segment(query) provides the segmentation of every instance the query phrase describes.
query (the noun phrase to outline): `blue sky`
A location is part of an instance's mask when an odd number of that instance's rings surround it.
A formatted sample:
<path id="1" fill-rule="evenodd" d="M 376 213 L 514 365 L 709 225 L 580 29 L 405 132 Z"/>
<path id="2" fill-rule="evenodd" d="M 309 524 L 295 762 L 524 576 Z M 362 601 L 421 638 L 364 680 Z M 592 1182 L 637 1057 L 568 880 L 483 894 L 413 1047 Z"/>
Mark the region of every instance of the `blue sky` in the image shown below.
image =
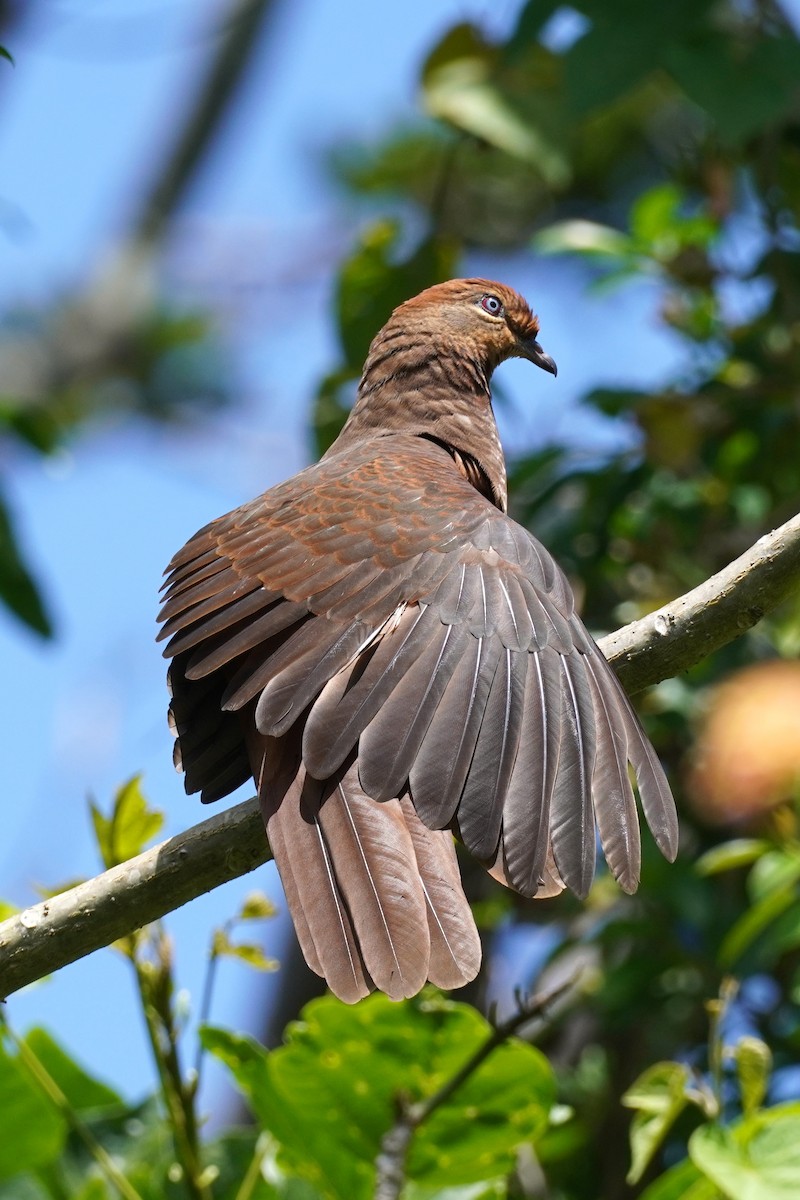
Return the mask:
<path id="1" fill-rule="evenodd" d="M 98 868 L 89 831 L 87 794 L 106 806 L 116 786 L 139 770 L 151 801 L 166 812 L 170 833 L 208 815 L 183 789 L 171 766 L 163 662 L 153 640 L 157 589 L 165 562 L 197 527 L 291 473 L 308 461 L 304 421 L 315 380 L 334 358 L 328 307 L 335 265 L 358 231 L 358 217 L 324 180 L 319 151 L 338 136 L 369 136 L 415 111 L 418 64 L 439 33 L 455 20 L 473 19 L 500 31 L 512 21 L 518 4 L 471 0 L 389 3 L 297 0 L 283 5 L 216 151 L 181 215 L 166 279 L 180 294 L 219 299 L 235 359 L 238 403 L 181 435 L 129 422 L 100 426 L 54 460 L 7 454 L 4 473 L 24 544 L 43 581 L 59 632 L 53 644 L 42 643 L 0 612 L 0 721 L 6 734 L 3 770 L 0 895 L 21 905 L 35 900 L 33 886 L 93 874 Z M 87 278 L 112 250 L 159 160 L 203 54 L 215 0 L 119 0 L 115 5 L 63 0 L 36 6 L 11 45 L 16 69 L 0 62 L 0 304 L 41 303 Z M 525 292 L 542 318 L 542 342 L 560 365 L 557 382 L 515 362 L 503 368 L 502 381 L 511 398 L 499 415 L 505 446 L 526 450 L 575 428 L 575 404 L 590 384 L 652 382 L 674 365 L 677 348 L 657 326 L 655 292 L 640 288 L 601 298 L 585 295 L 583 278 L 573 265 L 530 259 L 472 259 L 464 269 L 501 276 Z M 19 1030 L 43 1022 L 92 1069 L 133 1098 L 152 1086 L 153 1077 L 125 963 L 104 951 L 11 999 L 8 1016 Z M 281 896 L 271 867 L 205 897 L 171 917 L 180 983 L 198 998 L 211 926 L 228 917 L 253 885 Z M 233 963 L 221 972 L 213 1020 L 256 1029 L 270 982 Z M 580 424 L 587 445 L 603 445 L 614 435 L 597 423 Z M 267 930 L 267 952 L 279 955 L 284 926 Z"/>

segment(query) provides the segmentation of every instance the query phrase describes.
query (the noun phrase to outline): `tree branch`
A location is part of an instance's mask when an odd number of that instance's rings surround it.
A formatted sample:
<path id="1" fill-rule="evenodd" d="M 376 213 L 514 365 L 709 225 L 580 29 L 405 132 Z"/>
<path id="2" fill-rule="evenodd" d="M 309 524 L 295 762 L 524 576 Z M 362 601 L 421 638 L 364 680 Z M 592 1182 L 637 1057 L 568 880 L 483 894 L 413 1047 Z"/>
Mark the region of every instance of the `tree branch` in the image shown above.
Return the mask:
<path id="1" fill-rule="evenodd" d="M 251 871 L 271 858 L 256 800 L 250 800 L 214 817 L 73 889 L 40 903 L 0 923 L 0 998 L 156 919 L 222 883 Z M 761 539 L 742 556 L 693 591 L 602 640 L 600 646 L 631 693 L 684 670 L 739 636 L 800 587 L 800 519 L 799 515 Z"/>
<path id="2" fill-rule="evenodd" d="M 271 858 L 257 801 L 253 798 L 207 820 L 100 875 L 14 915 L 0 924 L 0 997 L 4 998 L 27 984 L 159 918 L 200 895 L 263 864 Z"/>
<path id="3" fill-rule="evenodd" d="M 142 206 L 135 228 L 134 238 L 147 243 L 159 240 L 167 223 L 177 209 L 217 133 L 235 92 L 259 44 L 259 36 L 274 7 L 274 0 L 231 0 L 219 26 L 215 51 L 206 68 L 195 99 L 177 136 L 168 160 Z"/>
<path id="4" fill-rule="evenodd" d="M 791 595 L 800 592 L 800 514 L 760 539 L 749 550 L 698 587 L 643 618 L 600 640 L 600 648 L 613 665 L 627 692 L 633 694 L 653 684 L 686 670 L 744 633 Z"/>

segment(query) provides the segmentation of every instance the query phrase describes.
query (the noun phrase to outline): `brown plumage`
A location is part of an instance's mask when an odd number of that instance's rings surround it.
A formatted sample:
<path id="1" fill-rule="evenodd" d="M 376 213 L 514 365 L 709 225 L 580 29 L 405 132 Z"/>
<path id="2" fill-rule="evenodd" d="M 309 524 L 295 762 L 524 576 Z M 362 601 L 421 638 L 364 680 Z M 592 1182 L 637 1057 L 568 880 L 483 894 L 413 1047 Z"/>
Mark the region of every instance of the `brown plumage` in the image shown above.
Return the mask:
<path id="1" fill-rule="evenodd" d="M 673 859 L 678 841 L 674 803 L 663 771 L 613 672 L 575 613 L 570 585 L 544 547 L 506 515 L 506 474 L 488 389 L 492 370 L 509 356 L 524 357 L 555 375 L 555 366 L 537 343 L 538 322 L 521 296 L 500 284 L 472 278 L 435 286 L 399 307 L 372 343 L 352 412 L 340 436 L 320 462 L 200 530 L 169 564 L 161 637 L 167 637 L 177 764 L 185 773 L 186 790 L 217 801 L 251 776 L 256 781 L 270 841 L 305 957 L 339 997 L 353 1002 L 375 987 L 395 998 L 412 995 L 428 980 L 450 989 L 475 977 L 481 946 L 458 876 L 451 829 L 495 876 L 526 896 L 554 895 L 565 886 L 585 897 L 594 877 L 596 825 L 609 867 L 626 892 L 636 890 L 640 865 L 639 826 L 627 765 L 633 766 L 645 815 L 661 851 Z"/>

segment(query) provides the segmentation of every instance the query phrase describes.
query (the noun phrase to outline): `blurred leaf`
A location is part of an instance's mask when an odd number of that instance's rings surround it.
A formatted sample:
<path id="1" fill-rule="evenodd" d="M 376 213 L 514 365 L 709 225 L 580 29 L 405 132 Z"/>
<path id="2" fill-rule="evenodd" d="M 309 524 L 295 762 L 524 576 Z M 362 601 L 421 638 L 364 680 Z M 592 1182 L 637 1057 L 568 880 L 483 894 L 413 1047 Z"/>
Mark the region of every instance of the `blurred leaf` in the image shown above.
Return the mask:
<path id="1" fill-rule="evenodd" d="M 647 1187 L 639 1200 L 719 1200 L 720 1194 L 715 1185 L 701 1173 L 691 1160 L 687 1159 L 671 1168 Z"/>
<path id="2" fill-rule="evenodd" d="M 15 65 L 14 60 L 12 56 L 8 50 L 4 47 L 0 45 L 0 56 L 8 61 L 13 65 Z"/>
<path id="3" fill-rule="evenodd" d="M 394 1003 L 375 995 L 352 1009 L 329 997 L 307 1004 L 301 1022 L 289 1027 L 287 1045 L 269 1053 L 249 1039 L 206 1028 L 202 1043 L 229 1066 L 264 1128 L 271 1131 L 283 1147 L 285 1164 L 334 1195 L 351 1200 L 372 1194 L 375 1161 L 382 1137 L 395 1120 L 395 1098 L 402 1093 L 414 1101 L 432 1094 L 459 1069 L 491 1031 L 484 1019 L 470 1007 L 440 1000 Z M 540 1051 L 514 1040 L 498 1048 L 480 1068 L 416 1133 L 409 1160 L 408 1177 L 426 1186 L 468 1183 L 493 1178 L 513 1167 L 515 1146 L 543 1135 L 555 1094 L 552 1073 Z"/>
<path id="4" fill-rule="evenodd" d="M 796 891 L 794 887 L 784 887 L 771 893 L 751 907 L 746 909 L 724 938 L 719 951 L 719 963 L 726 970 L 732 969 L 753 944 L 776 919 L 796 903 Z"/>
<path id="5" fill-rule="evenodd" d="M 92 803 L 91 812 L 96 838 L 103 862 L 107 869 L 140 854 L 147 842 L 156 835 L 163 826 L 164 818 L 163 814 L 149 806 L 140 788 L 141 775 L 137 774 L 119 788 L 115 794 L 111 817 L 107 818 Z"/>
<path id="6" fill-rule="evenodd" d="M 788 1105 L 770 1109 L 729 1128 L 713 1125 L 704 1125 L 694 1131 L 689 1140 L 689 1152 L 693 1162 L 730 1200 L 795 1200 L 800 1192 L 800 1106 Z"/>
<path id="7" fill-rule="evenodd" d="M 222 1136 L 205 1145 L 204 1161 L 216 1168 L 218 1172 L 211 1190 L 215 1200 L 241 1200 L 245 1178 L 251 1179 L 250 1171 L 256 1154 L 266 1157 L 266 1139 L 254 1129 L 235 1128 L 225 1132 Z M 260 1171 L 251 1191 L 246 1192 L 248 1200 L 318 1200 L 319 1193 L 311 1191 L 307 1194 L 298 1192 L 296 1196 L 289 1192 L 276 1180 L 267 1181 Z"/>
<path id="8" fill-rule="evenodd" d="M 772 1056 L 769 1046 L 760 1039 L 752 1036 L 745 1036 L 738 1041 L 734 1049 L 734 1058 L 741 1095 L 743 1109 L 745 1116 L 752 1115 L 761 1105 L 766 1094 L 772 1067 Z"/>
<path id="9" fill-rule="evenodd" d="M 272 971 L 277 969 L 278 965 L 277 961 L 266 956 L 261 946 L 257 944 L 232 942 L 224 930 L 216 930 L 213 941 L 213 952 L 215 956 L 234 958 L 246 963 L 255 969 L 265 971 Z"/>
<path id="10" fill-rule="evenodd" d="M 670 1128 L 688 1103 L 687 1088 L 692 1074 L 685 1064 L 674 1062 L 662 1062 L 649 1067 L 621 1098 L 621 1104 L 636 1110 L 630 1127 L 631 1166 L 627 1176 L 628 1183 L 632 1185 L 640 1180 Z"/>
<path id="11" fill-rule="evenodd" d="M 1 495 L 0 498 L 0 600 L 28 627 L 44 637 L 52 637 L 53 630 L 50 618 L 46 611 L 37 585 L 26 564 L 19 548 L 11 515 Z"/>
<path id="12" fill-rule="evenodd" d="M 545 254 L 555 254 L 569 252 L 617 258 L 630 254 L 633 250 L 633 245 L 629 237 L 618 230 L 592 221 L 574 219 L 551 225 L 541 230 L 533 239 L 533 247 L 537 252 Z"/>
<path id="13" fill-rule="evenodd" d="M 749 45 L 709 31 L 700 38 L 669 45 L 664 52 L 665 65 L 689 97 L 705 109 L 714 121 L 723 140 L 729 143 L 742 141 L 761 127 L 770 124 L 789 108 L 796 94 L 797 79 L 800 75 L 800 47 L 787 39 L 765 38 Z"/>
<path id="14" fill-rule="evenodd" d="M 52 1190 L 46 1188 L 44 1184 L 30 1175 L 17 1175 L 6 1181 L 0 1181 L 0 1200 L 55 1200 Z"/>
<path id="15" fill-rule="evenodd" d="M 449 240 L 438 237 L 424 239 L 409 256 L 395 259 L 400 233 L 398 225 L 391 221 L 378 221 L 362 234 L 358 247 L 341 266 L 337 282 L 335 304 L 339 337 L 344 354 L 344 364 L 324 378 L 318 388 L 312 420 L 317 452 L 321 454 L 327 450 L 340 431 L 350 410 L 340 399 L 345 388 L 359 378 L 372 339 L 397 306 L 420 291 L 451 276 L 455 269 L 455 248 Z"/>
<path id="16" fill-rule="evenodd" d="M 509 154 L 534 164 L 551 186 L 563 186 L 570 177 L 569 163 L 561 149 L 543 136 L 541 129 L 517 111 L 511 98 L 493 78 L 493 69 L 497 56 L 496 50 L 485 42 L 474 26 L 464 23 L 450 30 L 428 58 L 422 72 L 423 96 L 428 113 Z"/>
<path id="17" fill-rule="evenodd" d="M 770 843 L 763 839 L 749 838 L 739 838 L 714 846 L 700 857 L 695 864 L 696 871 L 703 876 L 709 876 L 751 865 L 755 862 L 768 850 Z"/>
<path id="18" fill-rule="evenodd" d="M 800 880 L 800 846 L 791 844 L 785 848 L 772 849 L 759 857 L 748 877 L 748 892 L 752 900 L 756 902 L 766 898 L 772 893 L 783 888 L 788 887 Z"/>
<path id="19" fill-rule="evenodd" d="M 0 921 L 3 921 L 13 916 L 21 910 L 18 907 L 0 898 Z"/>
<path id="20" fill-rule="evenodd" d="M 245 920 L 261 920 L 274 917 L 277 912 L 276 906 L 263 892 L 254 890 L 247 894 L 238 913 L 238 919 Z"/>
<path id="21" fill-rule="evenodd" d="M 0 1179 L 6 1179 L 51 1162 L 59 1155 L 64 1144 L 67 1130 L 65 1121 L 16 1059 L 9 1056 L 0 1045 L 0 1111 L 3 1115 L 3 1133 L 0 1139 Z"/>
<path id="22" fill-rule="evenodd" d="M 73 1109 L 84 1115 L 110 1109 L 121 1110 L 124 1106 L 121 1097 L 107 1085 L 89 1075 L 51 1036 L 47 1031 L 41 1028 L 33 1028 L 25 1037 L 24 1041 L 66 1097 Z"/>
<path id="23" fill-rule="evenodd" d="M 394 259 L 400 232 L 397 223 L 379 220 L 362 235 L 359 246 L 341 268 L 336 290 L 336 311 L 340 338 L 345 354 L 347 366 L 360 373 L 372 339 L 398 305 L 425 288 L 450 277 L 455 264 L 454 247 L 440 238 L 424 239 L 408 257 Z"/>

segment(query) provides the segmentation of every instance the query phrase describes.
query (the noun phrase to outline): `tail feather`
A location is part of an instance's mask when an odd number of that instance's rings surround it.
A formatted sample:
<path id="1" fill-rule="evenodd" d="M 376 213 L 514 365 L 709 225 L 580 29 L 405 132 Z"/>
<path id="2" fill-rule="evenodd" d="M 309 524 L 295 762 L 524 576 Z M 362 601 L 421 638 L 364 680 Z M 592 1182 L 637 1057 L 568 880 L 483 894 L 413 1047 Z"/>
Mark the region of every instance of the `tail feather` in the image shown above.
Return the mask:
<path id="1" fill-rule="evenodd" d="M 249 726 L 248 747 L 268 835 L 303 952 L 310 967 L 325 978 L 335 995 L 352 1004 L 377 986 L 394 1000 L 415 995 L 428 979 L 445 988 L 461 987 L 477 974 L 481 957 L 480 940 L 461 886 L 451 833 L 428 830 L 416 815 L 409 797 L 378 803 L 365 794 L 360 785 L 356 761 L 349 761 L 325 784 L 308 775 L 302 761 L 299 732 L 275 738 L 253 732 Z"/>
<path id="2" fill-rule="evenodd" d="M 452 835 L 446 830 L 429 830 L 420 820 L 409 797 L 405 796 L 399 801 L 413 844 L 418 868 L 426 900 L 430 943 L 430 959 L 428 978 L 439 987 L 449 990 L 461 987 L 475 978 L 480 967 L 482 954 L 481 944 L 471 909 L 464 894 Z"/>

